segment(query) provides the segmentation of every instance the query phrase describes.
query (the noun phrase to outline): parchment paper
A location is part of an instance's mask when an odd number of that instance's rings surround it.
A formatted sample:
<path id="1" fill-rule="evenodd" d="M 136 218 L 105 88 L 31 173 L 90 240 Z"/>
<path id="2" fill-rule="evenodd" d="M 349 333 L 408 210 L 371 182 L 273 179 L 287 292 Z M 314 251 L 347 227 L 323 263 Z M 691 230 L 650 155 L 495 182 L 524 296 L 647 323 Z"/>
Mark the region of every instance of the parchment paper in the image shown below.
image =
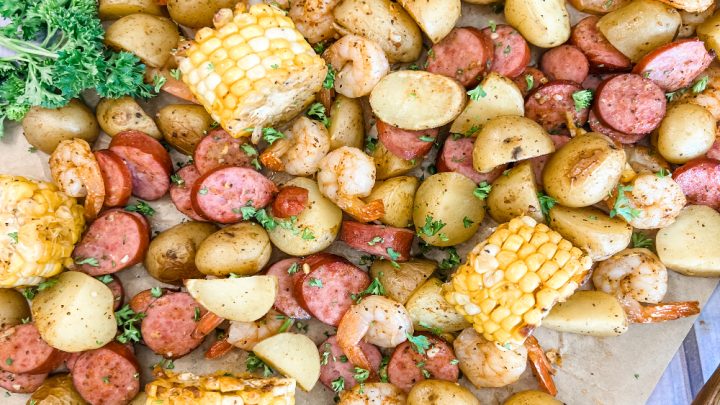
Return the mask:
<path id="1" fill-rule="evenodd" d="M 559 391 L 558 398 L 568 404 L 638 405 L 644 404 L 676 351 L 693 324 L 695 317 L 653 325 L 632 325 L 629 331 L 619 337 L 601 338 L 559 333 L 541 327 L 534 333 L 544 349 L 557 351 L 561 359 L 555 378 Z M 20 175 L 43 180 L 52 180 L 47 164 L 48 155 L 39 151 L 32 153 L 19 124 L 6 124 L 6 137 L 0 141 L 0 173 Z M 183 358 L 174 361 L 175 371 L 190 371 L 198 374 L 224 370 L 237 372 L 244 371 L 246 353 L 238 349 L 218 360 L 204 360 L 203 353 L 215 339 L 210 335 L 202 346 Z M 670 271 L 667 301 L 697 300 L 704 306 L 717 283 L 717 279 L 689 278 Z M 500 404 L 514 392 L 538 388 L 529 367 L 518 382 L 508 387 L 496 389 L 476 389 L 463 378 L 460 383 L 471 389 L 485 405 Z M 154 234 L 188 219 L 179 213 L 167 195 L 160 200 L 149 203 L 157 213 L 150 219 Z M 127 301 L 139 291 L 163 284 L 149 276 L 140 264 L 117 274 L 123 282 Z M 502 14 L 494 14 L 488 6 L 464 5 L 461 18 L 457 25 L 484 27 L 492 20 L 498 23 L 505 21 Z M 333 404 L 334 393 L 319 382 L 308 394 L 297 388 L 297 405 L 316 405 Z M 142 366 L 141 377 L 143 384 L 151 380 L 150 370 L 161 358 L 139 343 L 135 350 Z M 458 246 L 458 252 L 463 260 L 470 249 L 492 232 L 494 224 L 487 218 L 472 240 Z M 308 335 L 319 345 L 333 329 L 313 319 L 308 323 Z M 350 249 L 341 242 L 337 242 L 327 250 L 344 256 L 358 265 L 361 254 Z M 160 105 L 181 102 L 167 94 L 143 104 L 148 113 L 154 114 Z M 0 390 L 0 403 L 9 405 L 24 404 L 30 395 L 12 394 Z M 433 162 L 436 152 L 435 148 L 422 165 L 412 173 L 420 178 L 423 169 Z M 93 149 L 105 148 L 111 139 L 103 133 Z M 188 157 L 173 151 L 172 156 L 175 164 L 187 161 Z M 573 24 L 583 17 L 577 11 L 570 10 Z M 284 255 L 275 248 L 271 264 Z M 442 259 L 444 253 L 436 251 L 427 256 Z M 142 392 L 134 403 L 145 404 Z M 98 102 L 88 94 L 88 105 Z M 279 174 L 274 180 L 281 181 L 284 176 Z"/>

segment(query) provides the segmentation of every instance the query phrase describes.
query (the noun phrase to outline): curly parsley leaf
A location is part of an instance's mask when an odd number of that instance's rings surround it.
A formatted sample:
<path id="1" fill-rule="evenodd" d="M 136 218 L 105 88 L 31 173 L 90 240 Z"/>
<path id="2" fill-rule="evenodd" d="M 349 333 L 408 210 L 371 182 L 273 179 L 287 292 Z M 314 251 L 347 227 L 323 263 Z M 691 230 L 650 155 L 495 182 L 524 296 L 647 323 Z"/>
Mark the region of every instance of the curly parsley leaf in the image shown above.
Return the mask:
<path id="1" fill-rule="evenodd" d="M 557 201 L 553 198 L 547 195 L 542 192 L 538 192 L 537 195 L 540 205 L 541 211 L 546 221 L 549 222 L 550 219 L 549 214 L 551 209 L 556 205 Z"/>
<path id="2" fill-rule="evenodd" d="M 121 332 L 116 338 L 117 341 L 121 343 L 136 342 L 140 342 L 140 330 L 138 329 L 139 323 L 146 315 L 144 312 L 135 313 L 130 307 L 130 306 L 126 304 L 119 310 L 115 312 L 116 321 L 119 329 Z"/>
<path id="3" fill-rule="evenodd" d="M 250 352 L 246 360 L 246 369 L 251 372 L 260 371 L 262 372 L 263 377 L 267 377 L 271 376 L 275 371 L 265 363 L 254 353 Z"/>
<path id="4" fill-rule="evenodd" d="M 572 94 L 572 97 L 575 105 L 575 109 L 578 111 L 588 108 L 591 104 L 593 99 L 593 92 L 588 89 L 577 91 Z"/>
<path id="5" fill-rule="evenodd" d="M 633 207 L 627 197 L 625 192 L 630 192 L 633 190 L 633 186 L 628 186 L 618 185 L 617 189 L 618 193 L 613 207 L 609 214 L 611 218 L 616 216 L 620 216 L 629 222 L 633 219 L 639 217 L 641 213 L 641 211 Z"/>
<path id="6" fill-rule="evenodd" d="M 155 210 L 146 202 L 139 199 L 136 204 L 127 205 L 125 208 L 126 211 L 132 212 L 136 212 L 146 216 L 152 216 L 155 214 Z"/>
<path id="7" fill-rule="evenodd" d="M 631 239 L 632 246 L 635 248 L 639 248 L 654 249 L 654 240 L 646 235 L 642 233 L 638 232 L 633 232 Z"/>
<path id="8" fill-rule="evenodd" d="M 321 122 L 325 127 L 329 127 L 330 121 L 327 116 L 326 107 L 321 103 L 317 102 L 312 104 L 306 114 L 309 117 L 317 120 Z"/>
<path id="9" fill-rule="evenodd" d="M 483 200 L 487 198 L 489 194 L 492 189 L 491 185 L 485 181 L 484 181 L 478 185 L 478 187 L 474 189 L 473 195 L 477 198 Z"/>
<path id="10" fill-rule="evenodd" d="M 430 345 L 430 341 L 427 337 L 423 335 L 413 336 L 406 332 L 406 336 L 415 351 L 420 354 L 425 354 L 427 349 L 429 349 Z"/>

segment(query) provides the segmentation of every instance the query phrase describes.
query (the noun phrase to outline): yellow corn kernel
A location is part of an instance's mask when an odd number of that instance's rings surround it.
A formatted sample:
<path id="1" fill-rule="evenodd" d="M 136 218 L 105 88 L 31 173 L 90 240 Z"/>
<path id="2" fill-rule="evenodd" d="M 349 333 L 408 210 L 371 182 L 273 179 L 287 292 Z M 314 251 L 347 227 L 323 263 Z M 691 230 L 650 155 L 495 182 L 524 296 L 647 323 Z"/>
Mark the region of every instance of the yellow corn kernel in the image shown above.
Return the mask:
<path id="1" fill-rule="evenodd" d="M 548 242 L 549 242 L 549 238 L 548 234 L 544 232 L 540 233 L 539 232 L 535 232 L 529 242 L 532 245 L 538 247 Z"/>
<path id="2" fill-rule="evenodd" d="M 560 267 L 553 261 L 546 261 L 536 273 L 542 281 L 548 280 Z"/>
<path id="3" fill-rule="evenodd" d="M 490 319 L 495 322 L 497 323 L 501 323 L 505 318 L 511 314 L 510 310 L 504 307 L 497 307 L 490 315 Z"/>
<path id="4" fill-rule="evenodd" d="M 510 231 L 509 230 L 504 228 L 501 228 L 497 230 L 488 238 L 487 242 L 491 244 L 493 244 L 497 246 L 502 246 L 502 245 L 506 238 L 510 235 Z"/>
<path id="5" fill-rule="evenodd" d="M 553 260 L 557 263 L 559 267 L 563 267 L 568 261 L 571 257 L 569 252 L 565 250 L 558 250 L 554 256 L 553 255 Z"/>
<path id="6" fill-rule="evenodd" d="M 521 247 L 517 252 L 517 256 L 522 259 L 524 259 L 530 255 L 535 253 L 537 251 L 536 247 L 527 243 L 523 243 Z"/>
<path id="7" fill-rule="evenodd" d="M 523 238 L 516 234 L 511 234 L 505 241 L 502 246 L 502 249 L 514 252 L 518 251 L 524 242 Z"/>
<path id="8" fill-rule="evenodd" d="M 554 289 L 558 289 L 562 287 L 569 279 L 570 275 L 566 270 L 560 269 L 555 273 L 546 281 L 546 285 Z"/>
<path id="9" fill-rule="evenodd" d="M 563 240 L 562 236 L 558 233 L 554 231 L 549 231 L 548 234 L 550 242 L 554 244 L 558 244 L 561 240 Z"/>
<path id="10" fill-rule="evenodd" d="M 496 306 L 497 302 L 494 300 L 490 299 L 486 299 L 480 303 L 480 305 L 482 312 L 489 315 L 493 310 Z"/>
<path id="11" fill-rule="evenodd" d="M 494 332 L 493 335 L 494 340 L 498 342 L 506 342 L 511 338 L 510 333 L 506 330 L 501 328 Z"/>
<path id="12" fill-rule="evenodd" d="M 536 272 L 542 265 L 547 259 L 542 253 L 533 253 L 525 258 L 524 260 L 530 272 Z"/>
<path id="13" fill-rule="evenodd" d="M 505 273 L 505 278 L 511 282 L 516 283 L 527 273 L 528 269 L 525 263 L 521 260 L 517 260 L 509 265 Z"/>
<path id="14" fill-rule="evenodd" d="M 511 307 L 511 313 L 518 315 L 522 315 L 535 305 L 535 299 L 533 295 L 528 293 L 522 295 L 519 299 L 514 302 Z"/>
<path id="15" fill-rule="evenodd" d="M 489 321 L 484 322 L 483 327 L 484 331 L 491 334 L 500 329 L 500 325 L 499 325 L 491 320 L 487 320 Z"/>
<path id="16" fill-rule="evenodd" d="M 521 290 L 525 293 L 531 293 L 537 289 L 541 282 L 540 277 L 536 273 L 532 272 L 528 272 L 517 282 Z"/>
<path id="17" fill-rule="evenodd" d="M 549 309 L 557 302 L 559 295 L 558 291 L 556 289 L 548 288 L 544 288 L 536 293 L 536 308 L 543 310 Z"/>
<path id="18" fill-rule="evenodd" d="M 553 258 L 557 251 L 557 245 L 554 243 L 550 242 L 546 242 L 538 247 L 538 252 L 542 254 L 547 258 L 545 259 L 549 259 Z"/>
<path id="19" fill-rule="evenodd" d="M 524 226 L 518 231 L 518 235 L 526 242 L 529 242 L 531 239 L 534 233 L 534 229 L 528 226 Z"/>
<path id="20" fill-rule="evenodd" d="M 502 250 L 497 254 L 496 259 L 498 262 L 498 267 L 502 269 L 506 268 L 512 263 L 517 260 L 517 256 L 513 251 Z"/>
<path id="21" fill-rule="evenodd" d="M 199 51 L 190 55 L 189 59 L 192 64 L 196 66 L 200 66 L 202 64 L 208 59 L 206 54 L 203 53 Z"/>
<path id="22" fill-rule="evenodd" d="M 501 323 L 501 327 L 503 330 L 510 331 L 523 320 L 520 316 L 513 314 L 509 314 Z"/>
<path id="23" fill-rule="evenodd" d="M 529 325 L 539 325 L 541 322 L 542 317 L 542 313 L 539 309 L 535 308 L 532 309 L 523 315 L 523 320 Z"/>
<path id="24" fill-rule="evenodd" d="M 483 285 L 482 275 L 475 273 L 472 274 L 468 276 L 468 282 L 467 286 L 469 291 L 473 292 L 477 291 L 481 289 Z"/>
<path id="25" fill-rule="evenodd" d="M 201 44 L 200 48 L 204 54 L 210 54 L 214 51 L 222 46 L 222 41 L 218 38 L 214 36 Z"/>
<path id="26" fill-rule="evenodd" d="M 215 32 L 212 28 L 206 27 L 204 27 L 197 31 L 195 35 L 195 41 L 199 43 L 201 43 L 215 36 Z"/>

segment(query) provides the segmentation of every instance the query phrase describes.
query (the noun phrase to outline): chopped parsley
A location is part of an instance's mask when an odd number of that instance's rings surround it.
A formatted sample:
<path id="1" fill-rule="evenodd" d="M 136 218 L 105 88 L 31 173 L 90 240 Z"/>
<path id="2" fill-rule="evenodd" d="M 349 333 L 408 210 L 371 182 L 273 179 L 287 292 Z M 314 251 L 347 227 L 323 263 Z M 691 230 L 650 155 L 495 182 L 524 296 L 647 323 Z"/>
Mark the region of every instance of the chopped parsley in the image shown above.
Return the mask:
<path id="1" fill-rule="evenodd" d="M 308 284 L 313 287 L 322 288 L 323 286 L 322 280 L 321 280 L 317 278 L 310 278 Z"/>
<path id="2" fill-rule="evenodd" d="M 371 154 L 373 154 L 377 148 L 378 140 L 377 138 L 369 137 L 366 140 L 365 145 L 365 149 Z"/>
<path id="3" fill-rule="evenodd" d="M 180 70 L 178 69 L 171 69 L 169 72 L 171 77 L 175 79 L 176 80 L 180 80 L 182 74 Z"/>
<path id="4" fill-rule="evenodd" d="M 286 137 L 283 133 L 271 127 L 266 127 L 262 129 L 262 136 L 264 140 L 270 144 L 272 144 L 276 141 L 280 139 L 282 139 Z"/>
<path id="5" fill-rule="evenodd" d="M 138 200 L 136 204 L 127 205 L 124 209 L 130 212 L 136 212 L 146 216 L 152 216 L 155 214 L 155 210 L 146 202 L 142 200 Z"/>
<path id="6" fill-rule="evenodd" d="M 164 84 L 168 81 L 167 80 L 164 76 L 158 75 L 156 72 L 153 77 L 153 88 L 155 92 L 155 93 L 159 93 Z"/>
<path id="7" fill-rule="evenodd" d="M 468 228 L 471 227 L 474 222 L 469 218 L 466 215 L 463 219 L 463 224 L 464 228 Z"/>
<path id="8" fill-rule="evenodd" d="M 540 205 L 541 211 L 543 215 L 547 222 L 549 222 L 550 218 L 549 214 L 551 209 L 556 205 L 557 201 L 553 198 L 547 195 L 542 192 L 538 192 L 537 195 Z"/>
<path id="9" fill-rule="evenodd" d="M 301 238 L 304 240 L 313 240 L 316 238 L 315 237 L 311 230 L 307 227 L 302 229 Z"/>
<path id="10" fill-rule="evenodd" d="M 157 298 L 161 297 L 163 293 L 162 289 L 161 288 L 156 286 L 157 287 L 153 287 L 150 289 L 151 295 L 152 297 Z"/>
<path id="11" fill-rule="evenodd" d="M 193 318 L 195 322 L 196 322 L 200 321 L 201 317 L 201 312 L 199 307 L 195 307 L 194 310 L 194 316 Z"/>
<path id="12" fill-rule="evenodd" d="M 373 246 L 378 243 L 383 243 L 384 241 L 384 239 L 383 238 L 379 236 L 375 236 L 368 242 L 366 243 L 370 246 Z"/>
<path id="13" fill-rule="evenodd" d="M 121 334 L 116 336 L 116 340 L 121 343 L 135 342 L 139 342 L 141 334 L 138 328 L 138 323 L 147 315 L 142 312 L 136 313 L 126 304 L 119 310 L 115 312 L 116 321 Z"/>
<path id="14" fill-rule="evenodd" d="M 469 91 L 467 93 L 471 100 L 476 101 L 477 101 L 481 98 L 486 96 L 487 94 L 484 90 L 480 84 L 476 88 Z"/>
<path id="15" fill-rule="evenodd" d="M 175 367 L 174 363 L 172 359 L 169 359 L 163 358 L 151 368 L 158 367 L 158 366 L 164 369 L 167 369 L 171 370 L 175 368 Z"/>
<path id="16" fill-rule="evenodd" d="M 7 365 L 12 365 L 14 361 L 12 358 L 6 358 L 5 363 Z"/>
<path id="17" fill-rule="evenodd" d="M 400 258 L 400 254 L 390 247 L 389 246 L 386 250 L 387 253 L 390 259 L 394 261 L 398 260 Z"/>
<path id="18" fill-rule="evenodd" d="M 370 373 L 369 370 L 357 367 L 354 367 L 354 378 L 358 383 L 362 383 L 366 381 L 369 377 Z"/>
<path id="19" fill-rule="evenodd" d="M 488 23 L 490 28 L 490 31 L 493 33 L 495 33 L 497 28 L 496 23 L 495 21 L 491 19 Z"/>
<path id="20" fill-rule="evenodd" d="M 82 258 L 84 257 L 79 257 L 75 259 L 74 263 L 77 265 L 88 265 L 94 267 L 99 267 L 99 263 L 98 259 L 91 257 Z"/>
<path id="21" fill-rule="evenodd" d="M 587 89 L 583 90 L 577 91 L 572 94 L 572 97 L 575 105 L 575 109 L 578 111 L 588 108 L 591 104 L 593 99 L 593 94 L 591 90 Z"/>
<path id="22" fill-rule="evenodd" d="M 251 145 L 247 143 L 245 143 L 239 146 L 244 151 L 246 155 L 250 156 L 254 156 L 258 155 L 258 153 L 256 149 Z"/>
<path id="23" fill-rule="evenodd" d="M 638 232 L 632 232 L 631 242 L 634 248 L 640 248 L 653 249 L 654 245 L 653 239 L 642 233 Z"/>
<path id="24" fill-rule="evenodd" d="M 278 333 L 282 333 L 287 331 L 292 325 L 294 321 L 292 318 L 283 316 L 284 320 L 284 321 L 279 330 L 278 329 Z"/>
<path id="25" fill-rule="evenodd" d="M 388 374 L 387 370 L 390 358 L 389 356 L 383 356 L 381 363 L 380 362 L 379 373 L 380 381 L 383 382 L 387 383 L 388 381 Z"/>
<path id="26" fill-rule="evenodd" d="M 114 280 L 112 276 L 108 275 L 102 275 L 95 278 L 105 284 L 109 284 L 110 283 Z"/>
<path id="27" fill-rule="evenodd" d="M 478 198 L 482 200 L 486 199 L 490 192 L 492 188 L 492 186 L 485 181 L 481 182 L 478 187 L 473 191 L 473 195 Z"/>
<path id="28" fill-rule="evenodd" d="M 290 275 L 297 273 L 299 269 L 299 264 L 296 262 L 295 261 L 288 269 L 288 274 L 292 274 Z"/>
<path id="29" fill-rule="evenodd" d="M 435 140 L 435 138 L 427 135 L 424 135 L 418 138 L 420 141 L 427 142 L 434 142 Z"/>
<path id="30" fill-rule="evenodd" d="M 350 296 L 353 301 L 357 303 L 364 297 L 368 295 L 385 295 L 385 290 L 383 286 L 377 277 L 375 277 L 368 287 L 364 290 L 357 294 L 351 294 Z"/>
<path id="31" fill-rule="evenodd" d="M 532 89 L 534 86 L 534 77 L 530 74 L 526 74 L 525 76 L 525 80 L 527 89 L 527 91 L 533 90 Z"/>
<path id="32" fill-rule="evenodd" d="M 245 364 L 248 371 L 253 372 L 258 371 L 258 370 L 262 372 L 263 377 L 267 377 L 271 376 L 274 372 L 274 370 L 261 360 L 254 352 L 250 352 L 246 360 Z"/>
<path id="33" fill-rule="evenodd" d="M 17 244 L 18 242 L 18 232 L 11 232 L 7 234 L 8 236 L 11 240 L 13 244 Z"/>
<path id="34" fill-rule="evenodd" d="M 427 349 L 430 347 L 430 343 L 427 337 L 423 335 L 413 336 L 406 332 L 406 336 L 415 351 L 420 354 L 425 354 Z"/>
<path id="35" fill-rule="evenodd" d="M 459 264 L 460 264 L 461 260 L 459 255 L 455 247 L 449 247 L 445 249 L 448 253 L 448 257 L 442 260 L 438 267 L 442 270 L 447 270 L 451 269 Z"/>
<path id="36" fill-rule="evenodd" d="M 172 183 L 176 185 L 176 186 L 180 186 L 180 187 L 185 185 L 185 182 L 183 178 L 182 180 L 182 177 L 176 173 L 172 175 L 171 175 L 170 179 Z"/>
<path id="37" fill-rule="evenodd" d="M 58 279 L 52 278 L 46 280 L 42 282 L 36 286 L 25 288 L 22 292 L 23 296 L 29 300 L 34 299 L 38 292 L 43 291 L 50 288 L 58 283 Z"/>
<path id="38" fill-rule="evenodd" d="M 693 83 L 691 87 L 693 93 L 699 93 L 705 90 L 706 87 L 708 83 L 709 78 L 708 75 L 704 75 Z"/>
<path id="39" fill-rule="evenodd" d="M 423 321 L 420 321 L 418 325 L 428 330 L 435 335 L 437 335 L 438 336 L 442 334 L 442 330 L 440 328 L 432 326 Z"/>
<path id="40" fill-rule="evenodd" d="M 656 176 L 659 178 L 663 178 L 668 176 L 669 174 L 670 176 L 670 172 L 668 169 L 662 168 L 656 173 Z"/>
<path id="41" fill-rule="evenodd" d="M 629 201 L 625 193 L 633 190 L 633 186 L 628 186 L 618 185 L 617 189 L 618 193 L 613 208 L 610 212 L 610 217 L 620 216 L 629 222 L 633 219 L 639 217 L 641 211 L 631 206 Z"/>
<path id="42" fill-rule="evenodd" d="M 345 382 L 344 377 L 340 376 L 339 377 L 331 382 L 331 389 L 335 392 L 340 392 L 344 390 L 345 388 Z"/>
<path id="43" fill-rule="evenodd" d="M 427 236 L 435 236 L 446 224 L 440 220 L 434 221 L 432 217 L 428 215 L 425 219 L 425 224 L 419 229 L 418 234 L 423 234 Z"/>
<path id="44" fill-rule="evenodd" d="M 330 121 L 327 116 L 326 107 L 321 103 L 317 102 L 312 104 L 306 114 L 309 117 L 317 120 L 321 122 L 325 127 L 329 127 Z"/>
<path id="45" fill-rule="evenodd" d="M 323 82 L 323 88 L 327 89 L 331 89 L 334 87 L 335 75 L 336 72 L 331 64 L 327 64 L 328 72 L 327 70 L 326 76 Z"/>

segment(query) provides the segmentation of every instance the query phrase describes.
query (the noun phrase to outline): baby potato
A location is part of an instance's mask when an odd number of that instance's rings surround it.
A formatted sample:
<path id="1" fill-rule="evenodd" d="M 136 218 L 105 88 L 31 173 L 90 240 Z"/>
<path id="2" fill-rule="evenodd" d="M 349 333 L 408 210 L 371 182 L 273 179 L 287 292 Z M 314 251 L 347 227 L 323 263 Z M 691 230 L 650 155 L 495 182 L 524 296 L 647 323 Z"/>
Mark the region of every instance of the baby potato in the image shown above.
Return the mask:
<path id="1" fill-rule="evenodd" d="M 153 120 L 133 98 L 127 96 L 116 99 L 102 99 L 97 106 L 96 111 L 97 120 L 102 130 L 110 136 L 114 136 L 120 132 L 127 130 L 137 130 L 143 132 L 152 137 L 158 139 L 162 138 L 160 131 Z"/>
<path id="2" fill-rule="evenodd" d="M 330 137 L 330 149 L 333 150 L 343 146 L 362 148 L 365 135 L 363 113 L 362 107 L 359 99 L 355 98 L 349 98 L 338 93 L 330 109 L 330 125 L 328 129 Z"/>
<path id="3" fill-rule="evenodd" d="M 79 405 L 87 403 L 77 391 L 73 384 L 71 374 L 56 374 L 47 379 L 43 383 L 30 397 L 29 404 L 38 405 Z"/>
<path id="4" fill-rule="evenodd" d="M 429 177 L 421 184 L 416 193 L 413 208 L 413 220 L 417 234 L 427 243 L 434 246 L 452 246 L 464 242 L 472 237 L 476 232 L 485 215 L 485 203 L 473 195 L 476 185 L 473 181 L 461 174 L 453 172 L 444 172 L 435 174 Z"/>
<path id="5" fill-rule="evenodd" d="M 625 152 L 606 136 L 598 133 L 587 133 L 575 137 L 550 157 L 543 171 L 543 180 L 545 191 L 562 205 L 569 207 L 581 207 L 593 205 L 605 199 L 617 184 L 626 162 Z"/>
<path id="6" fill-rule="evenodd" d="M 410 15 L 398 4 L 389 0 L 344 0 L 333 9 L 335 21 L 341 31 L 344 31 L 367 38 L 379 44 L 387 56 L 390 63 L 401 62 L 413 62 L 419 58 L 422 48 L 422 36 L 419 28 Z"/>
<path id="7" fill-rule="evenodd" d="M 421 381 L 414 385 L 408 394 L 407 405 L 480 405 L 480 401 L 466 388 L 454 382 L 443 380 L 428 379 Z"/>
<path id="8" fill-rule="evenodd" d="M 481 86 L 486 95 L 475 100 L 470 99 L 465 108 L 453 122 L 450 129 L 450 133 L 466 134 L 468 131 L 474 133 L 484 125 L 490 119 L 505 115 L 524 116 L 524 98 L 517 86 L 513 81 L 495 72 L 491 72 L 481 81 Z"/>
<path id="9" fill-rule="evenodd" d="M 488 206 L 488 213 L 498 223 L 508 222 L 513 218 L 524 215 L 527 215 L 540 222 L 544 221 L 538 196 L 538 190 L 532 168 L 529 161 L 525 161 L 511 169 L 504 175 L 495 180 L 486 201 Z"/>
<path id="10" fill-rule="evenodd" d="M 439 279 L 432 277 L 417 289 L 407 301 L 405 305 L 412 320 L 416 330 L 437 329 L 443 332 L 455 332 L 469 327 L 470 323 L 449 304 L 443 296 L 442 283 Z"/>
<path id="11" fill-rule="evenodd" d="M 600 210 L 592 207 L 580 208 L 570 208 L 559 205 L 555 205 L 549 212 L 550 220 L 549 226 L 571 242 L 577 247 L 585 251 L 595 261 L 604 260 L 626 248 L 631 240 L 633 228 L 626 222 L 618 217 L 611 218 Z"/>
<path id="12" fill-rule="evenodd" d="M 131 14 L 140 13 L 162 16 L 162 10 L 157 0 L 99 0 L 98 5 L 98 11 L 99 17 L 103 20 L 114 20 Z"/>
<path id="13" fill-rule="evenodd" d="M 516 393 L 506 400 L 502 405 L 564 405 L 563 403 L 547 393 L 540 391 L 529 390 Z"/>
<path id="14" fill-rule="evenodd" d="M 171 145 L 186 155 L 191 155 L 197 144 L 207 132 L 209 132 L 214 122 L 203 106 L 192 104 L 171 104 L 163 107 L 157 114 L 158 124 L 165 140 Z"/>
<path id="15" fill-rule="evenodd" d="M 0 289 L 0 331 L 10 326 L 21 324 L 23 319 L 30 318 L 30 309 L 27 301 L 21 293 L 13 289 L 2 288 L 4 289 Z"/>
<path id="16" fill-rule="evenodd" d="M 375 260 L 370 268 L 370 273 L 373 278 L 378 278 L 385 290 L 387 297 L 404 305 L 413 293 L 430 277 L 437 267 L 437 263 L 431 260 L 417 259 L 411 259 L 406 262 L 399 262 L 397 267 L 387 260 Z"/>
<path id="17" fill-rule="evenodd" d="M 715 52 L 716 56 L 720 53 L 720 12 L 717 12 L 696 27 L 696 33 L 698 38 L 704 42 L 707 47 Z"/>
<path id="18" fill-rule="evenodd" d="M 171 20 L 166 18 L 147 14 L 132 14 L 121 18 L 113 23 L 106 31 L 104 40 L 106 45 L 117 50 L 130 52 L 134 54 L 150 67 L 163 67 L 170 57 L 173 49 L 177 48 L 179 40 L 178 28 Z"/>
<path id="19" fill-rule="evenodd" d="M 217 11 L 223 8 L 233 8 L 238 0 L 167 0 L 167 8 L 171 18 L 179 24 L 192 28 L 212 27 L 213 17 Z"/>
<path id="20" fill-rule="evenodd" d="M 196 253 L 201 242 L 219 229 L 215 224 L 191 221 L 179 224 L 162 232 L 150 242 L 144 262 L 145 267 L 150 275 L 161 282 L 180 284 L 184 279 L 203 278 L 203 274 L 197 269 L 195 261 Z"/>
<path id="21" fill-rule="evenodd" d="M 34 147 L 46 153 L 51 154 L 60 142 L 68 139 L 79 138 L 85 140 L 92 145 L 99 135 L 98 122 L 90 109 L 77 99 L 73 99 L 66 106 L 56 109 L 47 109 L 39 107 L 32 107 L 22 120 L 22 128 L 27 141 Z"/>
<path id="22" fill-rule="evenodd" d="M 675 222 L 659 231 L 656 236 L 656 248 L 658 256 L 664 265 L 675 271 L 688 276 L 713 277 L 720 275 L 720 214 L 709 206 L 695 205 L 689 205 L 682 210 Z"/>
<path id="23" fill-rule="evenodd" d="M 430 39 L 434 44 L 443 39 L 454 27 L 461 14 L 461 4 L 460 0 L 400 0 L 400 3 L 414 19 L 422 30 Z"/>
<path id="24" fill-rule="evenodd" d="M 370 195 L 364 201 L 382 200 L 384 205 L 384 215 L 378 220 L 384 224 L 395 227 L 402 228 L 412 225 L 412 208 L 415 193 L 418 187 L 419 182 L 417 178 L 412 176 L 401 176 L 391 178 L 385 181 L 377 181 Z"/>
<path id="25" fill-rule="evenodd" d="M 570 36 L 570 21 L 564 0 L 506 0 L 504 10 L 506 19 L 509 24 L 519 31 L 527 41 L 541 48 L 549 48 L 557 46 L 567 41 Z"/>
<path id="26" fill-rule="evenodd" d="M 320 374 L 320 355 L 315 343 L 303 334 L 287 333 L 281 333 L 267 338 L 256 344 L 253 350 L 258 357 L 280 373 L 296 380 L 301 388 L 306 391 L 310 391 L 317 382 Z"/>
<path id="27" fill-rule="evenodd" d="M 548 154 L 554 152 L 555 148 L 552 140 L 545 130 L 533 120 L 520 116 L 500 116 L 487 121 L 477 135 L 474 143 L 473 154 L 473 165 L 476 170 L 482 173 L 487 173 L 499 166 L 508 163 Z"/>
<path id="28" fill-rule="evenodd" d="M 421 164 L 421 159 L 405 160 L 391 153 L 382 143 L 378 142 L 372 155 L 376 168 L 376 180 L 383 180 L 402 175 L 407 173 Z"/>
<path id="29" fill-rule="evenodd" d="M 712 146 L 715 140 L 716 121 L 712 114 L 704 107 L 694 104 L 683 103 L 675 105 L 668 109 L 657 131 L 657 149 L 661 156 L 671 163 L 682 164 L 705 154 Z"/>
<path id="30" fill-rule="evenodd" d="M 712 5 L 706 9 L 701 11 L 693 12 L 682 10 L 680 12 L 682 24 L 678 33 L 678 38 L 687 38 L 695 35 L 697 27 L 703 23 L 711 17 L 716 9 L 715 1 L 709 0 L 712 1 Z M 706 45 L 709 44 L 705 40 Z"/>
<path id="31" fill-rule="evenodd" d="M 210 235 L 201 242 L 195 254 L 195 265 L 201 273 L 214 276 L 227 276 L 231 273 L 238 275 L 252 275 L 258 272 L 268 263 L 272 251 L 272 247 L 267 233 L 263 227 L 253 222 L 242 222 L 225 227 Z"/>
<path id="32" fill-rule="evenodd" d="M 583 291 L 576 292 L 565 301 L 555 305 L 543 321 L 542 326 L 557 331 L 596 336 L 617 336 L 627 331 L 629 323 L 624 309 L 617 299 L 613 296 L 601 291 Z"/>

